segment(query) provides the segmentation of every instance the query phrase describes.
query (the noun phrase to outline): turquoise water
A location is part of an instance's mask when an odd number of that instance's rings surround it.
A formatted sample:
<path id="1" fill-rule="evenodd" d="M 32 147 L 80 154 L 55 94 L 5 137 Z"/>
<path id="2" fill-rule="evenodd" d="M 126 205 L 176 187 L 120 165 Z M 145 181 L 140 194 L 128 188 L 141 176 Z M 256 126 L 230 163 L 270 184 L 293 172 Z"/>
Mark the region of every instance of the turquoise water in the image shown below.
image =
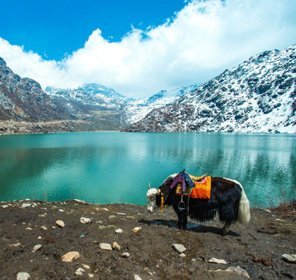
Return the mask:
<path id="1" fill-rule="evenodd" d="M 142 205 L 146 203 L 145 194 L 149 183 L 153 186 L 158 186 L 169 174 L 181 171 L 184 167 L 190 173 L 196 175 L 207 173 L 213 176 L 222 176 L 235 179 L 241 182 L 244 187 L 253 207 L 258 206 L 266 207 L 276 205 L 285 200 L 296 198 L 296 135 L 247 135 L 225 134 L 189 133 L 149 133 L 89 132 L 85 133 L 71 133 L 57 134 L 0 136 L 0 201 L 7 201 L 26 198 L 51 201 L 74 199 L 75 198 L 97 203 L 130 203 Z"/>

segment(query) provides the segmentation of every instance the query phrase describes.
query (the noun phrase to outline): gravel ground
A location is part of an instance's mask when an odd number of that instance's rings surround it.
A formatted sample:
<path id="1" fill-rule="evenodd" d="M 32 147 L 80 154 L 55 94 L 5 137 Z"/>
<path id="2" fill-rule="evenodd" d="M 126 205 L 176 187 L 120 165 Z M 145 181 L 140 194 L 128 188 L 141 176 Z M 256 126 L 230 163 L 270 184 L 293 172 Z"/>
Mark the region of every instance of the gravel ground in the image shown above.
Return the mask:
<path id="1" fill-rule="evenodd" d="M 247 225 L 233 224 L 229 235 L 221 236 L 221 225 L 218 220 L 200 224 L 190 221 L 188 230 L 180 230 L 175 227 L 176 217 L 171 208 L 152 214 L 147 213 L 146 208 L 141 206 L 117 204 L 109 205 L 97 205 L 74 201 L 52 203 L 32 201 L 0 202 L 0 279 L 30 279 L 55 279 L 210 279 L 276 279 L 296 279 L 296 264 L 283 259 L 282 254 L 296 254 L 296 213 L 294 208 L 288 212 L 276 210 L 251 209 L 251 222 Z M 62 260 L 66 253 L 76 251 L 76 256 L 69 263 Z M 182 254 L 173 249 L 173 244 L 182 244 L 186 249 Z M 211 258 L 224 260 L 227 264 L 211 263 Z"/>

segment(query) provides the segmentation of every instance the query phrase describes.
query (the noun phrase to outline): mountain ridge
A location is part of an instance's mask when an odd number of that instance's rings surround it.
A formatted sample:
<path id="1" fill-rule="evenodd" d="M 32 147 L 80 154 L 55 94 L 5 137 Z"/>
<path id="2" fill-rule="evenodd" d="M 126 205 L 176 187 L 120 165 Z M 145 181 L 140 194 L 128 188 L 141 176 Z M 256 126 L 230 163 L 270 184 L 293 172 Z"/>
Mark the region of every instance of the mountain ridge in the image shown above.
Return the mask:
<path id="1" fill-rule="evenodd" d="M 6 121 L 11 120 L 16 122 L 44 122 L 58 120 L 79 121 L 79 125 L 70 125 L 60 129 L 71 130 L 109 130 L 161 132 L 185 131 L 212 132 L 282 132 L 295 133 L 296 121 L 296 65 L 296 44 L 284 50 L 271 50 L 262 52 L 251 57 L 237 66 L 227 70 L 209 81 L 201 85 L 195 84 L 171 90 L 162 90 L 146 98 L 135 99 L 126 97 L 111 88 L 95 83 L 85 84 L 75 89 L 63 89 L 48 87 L 43 91 L 39 83 L 29 78 L 22 78 L 12 72 L 4 60 L 0 57 L 0 120 Z"/>
<path id="2" fill-rule="evenodd" d="M 276 50 L 266 51 L 251 57 L 247 60 L 237 66 L 225 71 L 221 74 L 209 81 L 203 84 L 195 90 L 181 97 L 174 102 L 163 107 L 156 109 L 151 112 L 143 119 L 126 128 L 126 131 L 145 131 L 149 132 L 156 131 L 162 132 L 187 131 L 212 132 L 284 132 L 295 133 L 296 127 L 296 91 L 295 87 L 296 71 L 296 45 L 294 45 L 282 51 Z"/>

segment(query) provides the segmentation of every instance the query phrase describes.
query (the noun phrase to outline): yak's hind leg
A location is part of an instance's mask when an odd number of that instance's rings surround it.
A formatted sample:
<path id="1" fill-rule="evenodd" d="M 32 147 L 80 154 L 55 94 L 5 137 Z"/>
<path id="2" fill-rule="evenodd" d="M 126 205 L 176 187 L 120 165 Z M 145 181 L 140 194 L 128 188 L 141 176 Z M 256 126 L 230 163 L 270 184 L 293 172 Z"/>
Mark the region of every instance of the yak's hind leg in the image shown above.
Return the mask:
<path id="1" fill-rule="evenodd" d="M 225 222 L 225 223 L 222 229 L 222 235 L 227 235 L 229 233 L 230 225 L 231 227 L 231 222 Z"/>
<path id="2" fill-rule="evenodd" d="M 241 196 L 241 188 L 235 182 L 228 179 L 216 177 L 217 178 L 212 178 L 212 192 L 216 197 L 218 204 L 219 217 L 220 221 L 225 222 L 224 226 L 222 230 L 222 234 L 227 234 L 229 231 L 230 225 L 238 219 L 238 214 L 239 204 Z"/>

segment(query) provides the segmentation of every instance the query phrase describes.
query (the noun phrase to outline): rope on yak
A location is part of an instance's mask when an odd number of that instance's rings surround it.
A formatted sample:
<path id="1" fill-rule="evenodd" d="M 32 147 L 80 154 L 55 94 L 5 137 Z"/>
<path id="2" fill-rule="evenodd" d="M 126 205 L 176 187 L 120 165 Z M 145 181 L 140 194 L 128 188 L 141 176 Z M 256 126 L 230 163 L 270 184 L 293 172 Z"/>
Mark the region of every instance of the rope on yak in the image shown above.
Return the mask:
<path id="1" fill-rule="evenodd" d="M 181 199 L 179 203 L 178 204 L 178 210 L 181 212 L 185 210 L 186 210 L 186 206 L 183 200 L 183 194 L 181 194 Z"/>

